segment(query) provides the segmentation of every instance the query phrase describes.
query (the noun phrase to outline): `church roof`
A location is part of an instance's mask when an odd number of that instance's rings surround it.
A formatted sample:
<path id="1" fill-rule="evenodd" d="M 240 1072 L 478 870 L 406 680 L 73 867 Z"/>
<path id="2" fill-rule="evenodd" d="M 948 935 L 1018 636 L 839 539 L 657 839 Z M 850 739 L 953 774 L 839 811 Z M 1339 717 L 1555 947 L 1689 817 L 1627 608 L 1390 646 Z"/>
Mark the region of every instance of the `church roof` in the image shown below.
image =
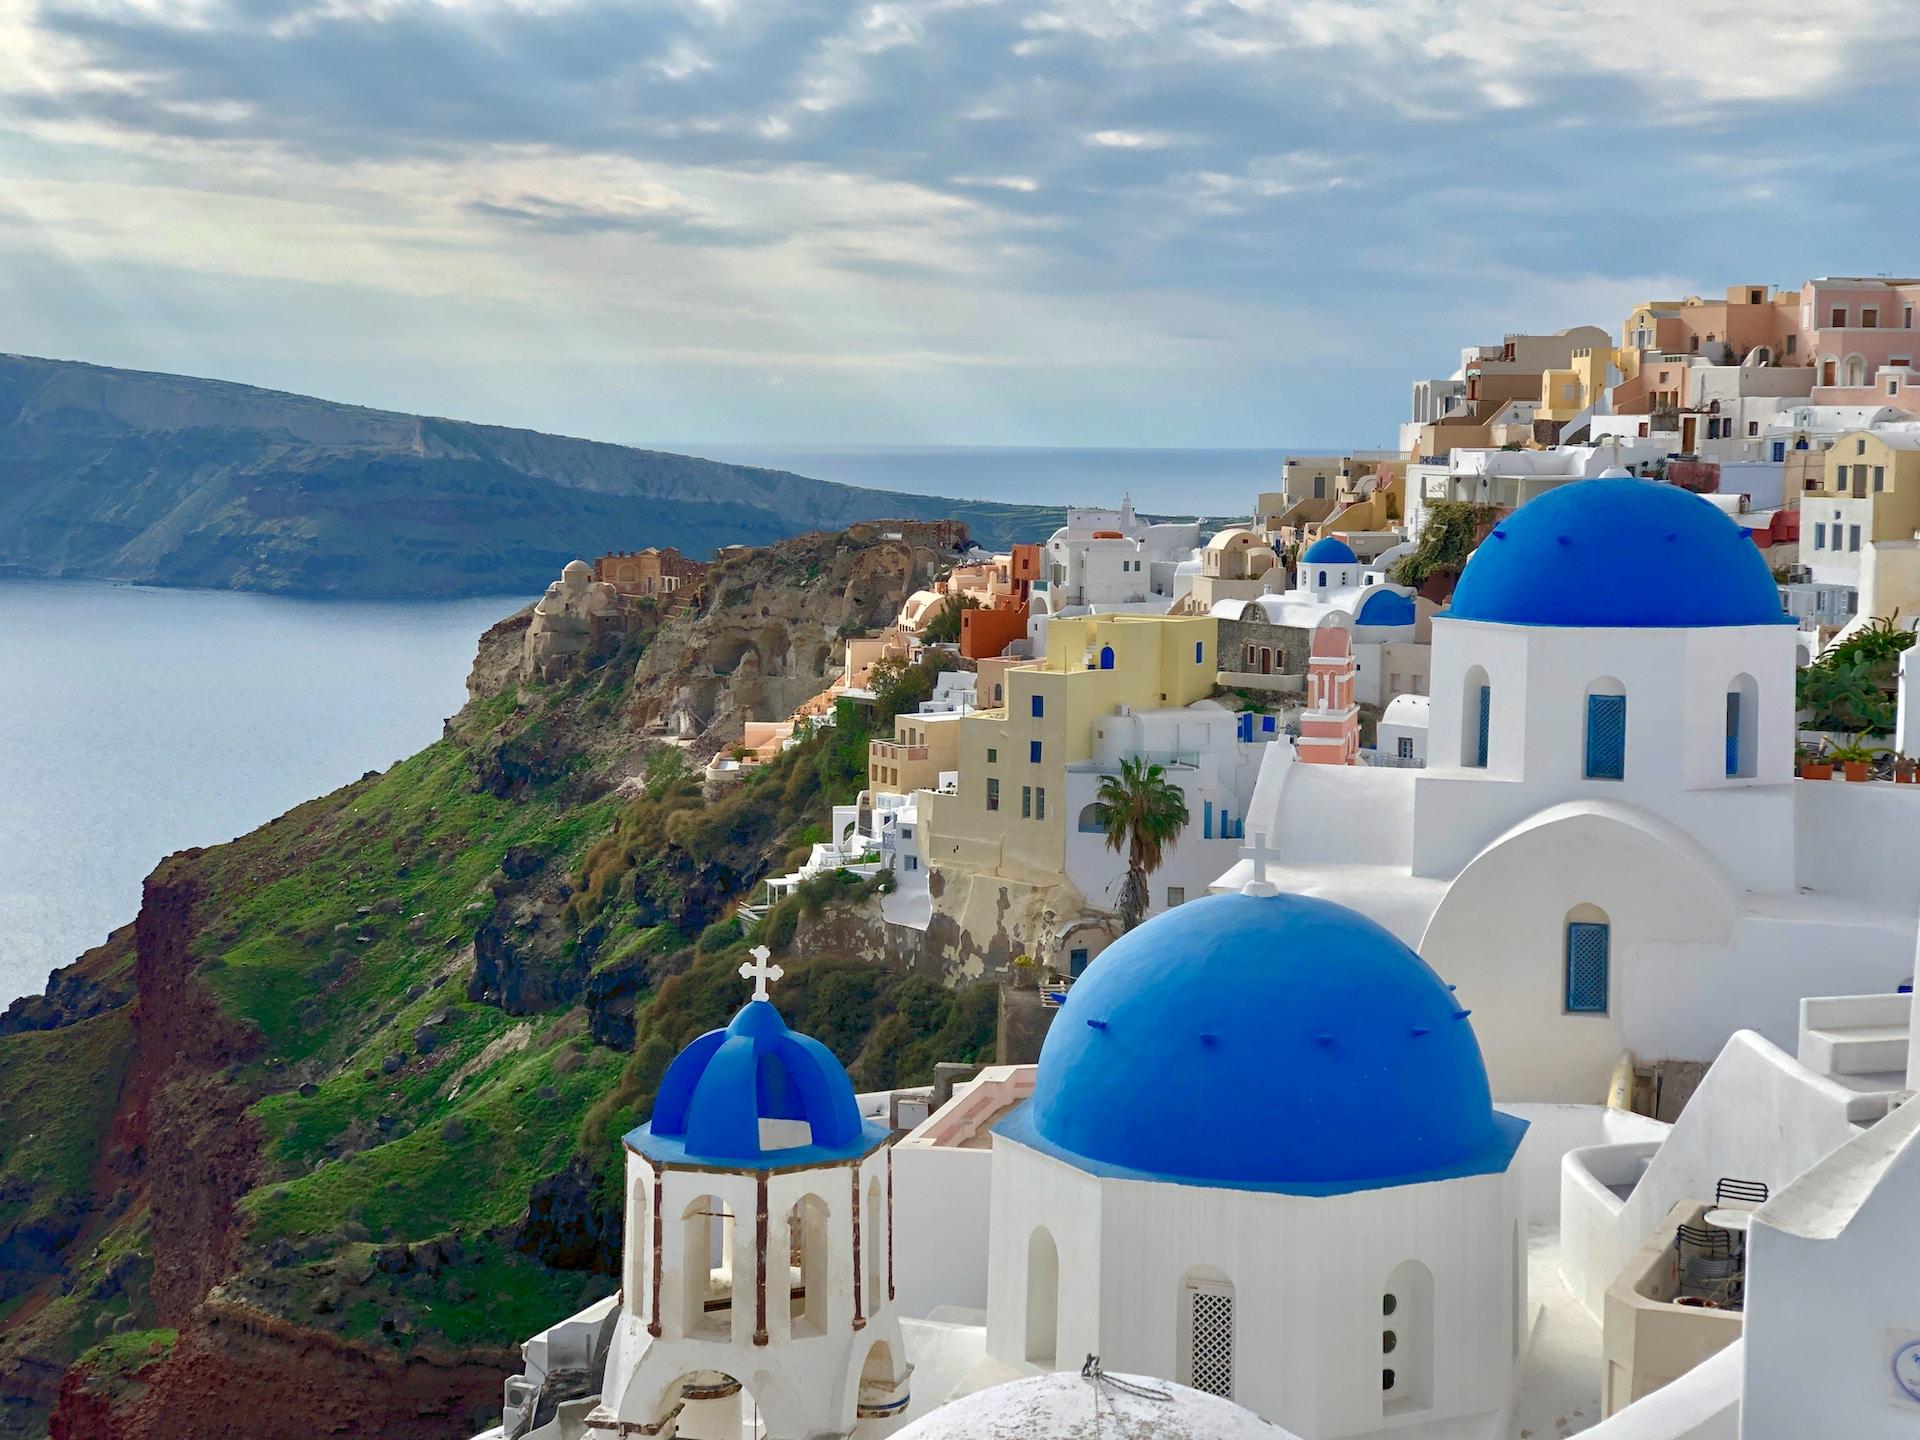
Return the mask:
<path id="1" fill-rule="evenodd" d="M 1410 597 L 1385 586 L 1376 587 L 1361 605 L 1355 617 L 1355 624 L 1365 626 L 1409 626 L 1415 624 L 1416 616 L 1414 602 Z"/>
<path id="2" fill-rule="evenodd" d="M 1345 542 L 1329 534 L 1317 540 L 1302 555 L 1301 562 L 1308 564 L 1353 564 L 1358 563 L 1356 554 Z"/>
<path id="3" fill-rule="evenodd" d="M 1675 486 L 1640 479 L 1598 478 L 1557 486 L 1509 514 L 1473 552 L 1455 588 L 1446 619 L 1573 628 L 1697 628 L 1791 623 L 1783 612 L 1775 582 L 1762 555 L 1746 531 L 1708 501 Z"/>
<path id="4" fill-rule="evenodd" d="M 819 1041 L 790 1030 L 768 999 L 757 998 L 744 1005 L 727 1027 L 707 1032 L 689 1043 L 669 1066 L 661 1082 L 651 1119 L 625 1136 L 627 1144 L 649 1158 L 664 1163 L 744 1169 L 790 1168 L 826 1164 L 866 1154 L 887 1139 L 885 1128 L 862 1120 L 850 1081 L 837 1058 Z M 777 1125 L 772 1133 L 762 1122 L 806 1122 L 811 1137 L 799 1145 L 768 1143 L 793 1133 Z"/>
<path id="5" fill-rule="evenodd" d="M 1154 918 L 1104 950 L 1068 993 L 1043 1046 L 1032 1100 L 1001 1123 L 998 1133 L 1095 1174 L 1216 1187 L 1323 1195 L 1505 1171 L 1526 1124 L 1494 1111 L 1478 1041 L 1448 986 L 1411 949 L 1371 920 L 1332 902 L 1296 895 L 1222 894 L 1200 899 Z"/>
<path id="6" fill-rule="evenodd" d="M 1294 1436 L 1231 1401 L 1158 1378 L 1119 1374 L 1091 1378 L 1070 1370 L 1033 1376 L 989 1387 L 943 1405 L 898 1432 L 897 1440 L 1294 1440 Z"/>

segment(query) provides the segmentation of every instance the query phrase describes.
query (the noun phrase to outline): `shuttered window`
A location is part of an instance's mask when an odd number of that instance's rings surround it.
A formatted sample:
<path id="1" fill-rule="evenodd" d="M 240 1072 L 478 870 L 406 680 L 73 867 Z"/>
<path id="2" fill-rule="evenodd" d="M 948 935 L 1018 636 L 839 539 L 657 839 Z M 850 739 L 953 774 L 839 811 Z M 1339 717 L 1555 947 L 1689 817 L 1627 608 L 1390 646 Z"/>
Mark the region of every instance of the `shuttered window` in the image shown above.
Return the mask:
<path id="1" fill-rule="evenodd" d="M 1489 751 L 1491 698 L 1491 689 L 1489 685 L 1482 685 L 1479 690 L 1477 725 L 1476 757 L 1474 764 L 1481 769 L 1487 767 Z"/>
<path id="2" fill-rule="evenodd" d="M 1608 924 L 1600 922 L 1570 922 L 1566 928 L 1565 985 L 1565 1010 L 1571 1013 L 1605 1014 L 1608 1008 L 1610 929 Z"/>
<path id="3" fill-rule="evenodd" d="M 1587 697 L 1586 757 L 1585 776 L 1590 779 L 1620 780 L 1624 778 L 1626 697 L 1622 695 L 1595 695 Z"/>
<path id="4" fill-rule="evenodd" d="M 1234 1297 L 1230 1290 L 1202 1284 L 1189 1289 L 1191 1340 L 1190 1384 L 1193 1389 L 1230 1399 L 1234 1392 Z"/>

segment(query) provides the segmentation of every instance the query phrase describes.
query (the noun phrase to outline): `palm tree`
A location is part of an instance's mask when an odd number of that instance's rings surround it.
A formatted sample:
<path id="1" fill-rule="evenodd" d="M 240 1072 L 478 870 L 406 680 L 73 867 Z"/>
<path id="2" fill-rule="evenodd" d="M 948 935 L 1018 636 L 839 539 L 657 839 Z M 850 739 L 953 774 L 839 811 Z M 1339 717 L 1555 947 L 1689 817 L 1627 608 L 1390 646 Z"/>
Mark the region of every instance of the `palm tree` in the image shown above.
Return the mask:
<path id="1" fill-rule="evenodd" d="M 1164 777 L 1163 767 L 1137 756 L 1122 761 L 1120 774 L 1102 777 L 1094 814 L 1111 850 L 1126 853 L 1128 864 L 1119 899 L 1119 914 L 1125 931 L 1138 926 L 1148 907 L 1147 878 L 1162 865 L 1166 848 L 1173 843 L 1190 819 L 1182 790 Z"/>

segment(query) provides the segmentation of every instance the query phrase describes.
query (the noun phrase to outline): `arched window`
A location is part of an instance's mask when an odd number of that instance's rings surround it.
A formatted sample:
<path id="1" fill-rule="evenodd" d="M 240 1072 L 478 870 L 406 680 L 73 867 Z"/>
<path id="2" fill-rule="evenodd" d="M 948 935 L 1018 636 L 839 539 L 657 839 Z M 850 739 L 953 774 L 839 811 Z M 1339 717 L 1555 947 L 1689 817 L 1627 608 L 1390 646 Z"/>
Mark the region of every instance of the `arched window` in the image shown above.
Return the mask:
<path id="1" fill-rule="evenodd" d="M 1463 682 L 1461 734 L 1461 764 L 1467 768 L 1487 768 L 1490 746 L 1491 689 L 1487 673 L 1483 668 L 1476 666 L 1469 669 Z"/>
<path id="2" fill-rule="evenodd" d="M 629 1315 L 645 1315 L 645 1289 L 652 1249 L 646 1180 L 643 1175 L 632 1182 L 626 1227 L 625 1249 L 626 1271 L 624 1303 Z"/>
<path id="3" fill-rule="evenodd" d="M 1092 802 L 1085 806 L 1079 814 L 1077 826 L 1080 833 L 1091 834 L 1104 834 L 1106 829 L 1100 815 L 1100 802 Z"/>
<path id="4" fill-rule="evenodd" d="M 729 1208 L 716 1196 L 704 1195 L 692 1200 L 683 1213 L 682 1284 L 683 1302 L 683 1334 L 725 1336 L 730 1331 L 733 1257 L 733 1217 Z"/>
<path id="5" fill-rule="evenodd" d="M 1729 683 L 1725 699 L 1725 774 L 1729 777 L 1751 778 L 1757 773 L 1758 692 L 1756 679 L 1749 674 L 1741 674 Z"/>
<path id="6" fill-rule="evenodd" d="M 865 1250 L 863 1269 L 866 1289 L 865 1313 L 870 1319 L 882 1306 L 885 1294 L 884 1272 L 885 1256 L 881 1186 L 877 1177 L 869 1180 L 866 1198 L 863 1231 Z"/>
<path id="7" fill-rule="evenodd" d="M 828 1275 L 831 1239 L 829 1206 L 819 1195 L 808 1193 L 788 1211 L 788 1266 L 791 1333 L 797 1336 L 826 1334 L 830 1285 Z"/>
<path id="8" fill-rule="evenodd" d="M 1177 1380 L 1193 1389 L 1231 1399 L 1235 1391 L 1235 1288 L 1223 1273 L 1205 1266 L 1188 1271 L 1181 1280 Z"/>
<path id="9" fill-rule="evenodd" d="M 1050 1369 L 1054 1364 L 1058 1346 L 1059 1260 L 1056 1244 L 1046 1227 L 1037 1227 L 1030 1236 L 1027 1265 L 1025 1359 L 1043 1369 Z"/>
<path id="10" fill-rule="evenodd" d="M 1595 681 L 1586 688 L 1585 723 L 1584 775 L 1586 779 L 1623 780 L 1625 767 L 1627 703 L 1623 684 L 1607 676 Z"/>
<path id="11" fill-rule="evenodd" d="M 1110 670 L 1114 668 L 1115 658 L 1114 652 L 1111 646 L 1102 646 L 1099 657 L 1099 668 L 1103 670 Z"/>
<path id="12" fill-rule="evenodd" d="M 1415 1259 L 1402 1262 L 1388 1277 L 1381 1298 L 1380 1356 L 1383 1414 L 1391 1416 L 1411 1413 L 1431 1407 L 1433 1390 L 1433 1276 L 1426 1266 Z"/>
<path id="13" fill-rule="evenodd" d="M 1318 587 L 1323 589 L 1328 586 L 1328 572 L 1323 569 L 1318 572 Z"/>
<path id="14" fill-rule="evenodd" d="M 1821 376 L 1820 385 L 1825 386 L 1833 386 L 1837 380 L 1838 360 L 1834 357 L 1830 356 L 1823 359 L 1821 363 Z"/>
<path id="15" fill-rule="evenodd" d="M 1850 355 L 1846 358 L 1844 370 L 1844 384 L 1849 387 L 1863 387 L 1867 382 L 1866 365 L 1864 357 L 1856 353 Z"/>
<path id="16" fill-rule="evenodd" d="M 1607 1014 L 1609 1007 L 1610 981 L 1610 923 L 1606 912 L 1591 904 L 1582 904 L 1569 911 L 1566 919 L 1564 946 L 1564 1010 L 1570 1014 Z"/>

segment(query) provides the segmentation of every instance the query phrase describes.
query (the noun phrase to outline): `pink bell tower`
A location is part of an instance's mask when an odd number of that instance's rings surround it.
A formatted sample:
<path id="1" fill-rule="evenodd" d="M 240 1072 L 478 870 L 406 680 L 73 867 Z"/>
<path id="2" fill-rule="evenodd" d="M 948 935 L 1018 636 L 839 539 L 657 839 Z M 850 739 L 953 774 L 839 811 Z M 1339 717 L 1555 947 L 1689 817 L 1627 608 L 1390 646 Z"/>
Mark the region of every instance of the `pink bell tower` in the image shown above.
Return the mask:
<path id="1" fill-rule="evenodd" d="M 1347 765 L 1357 764 L 1359 748 L 1358 708 L 1353 699 L 1355 667 L 1349 630 L 1326 626 L 1315 631 L 1311 643 L 1306 681 L 1308 706 L 1300 718 L 1299 760 L 1305 763 Z"/>

